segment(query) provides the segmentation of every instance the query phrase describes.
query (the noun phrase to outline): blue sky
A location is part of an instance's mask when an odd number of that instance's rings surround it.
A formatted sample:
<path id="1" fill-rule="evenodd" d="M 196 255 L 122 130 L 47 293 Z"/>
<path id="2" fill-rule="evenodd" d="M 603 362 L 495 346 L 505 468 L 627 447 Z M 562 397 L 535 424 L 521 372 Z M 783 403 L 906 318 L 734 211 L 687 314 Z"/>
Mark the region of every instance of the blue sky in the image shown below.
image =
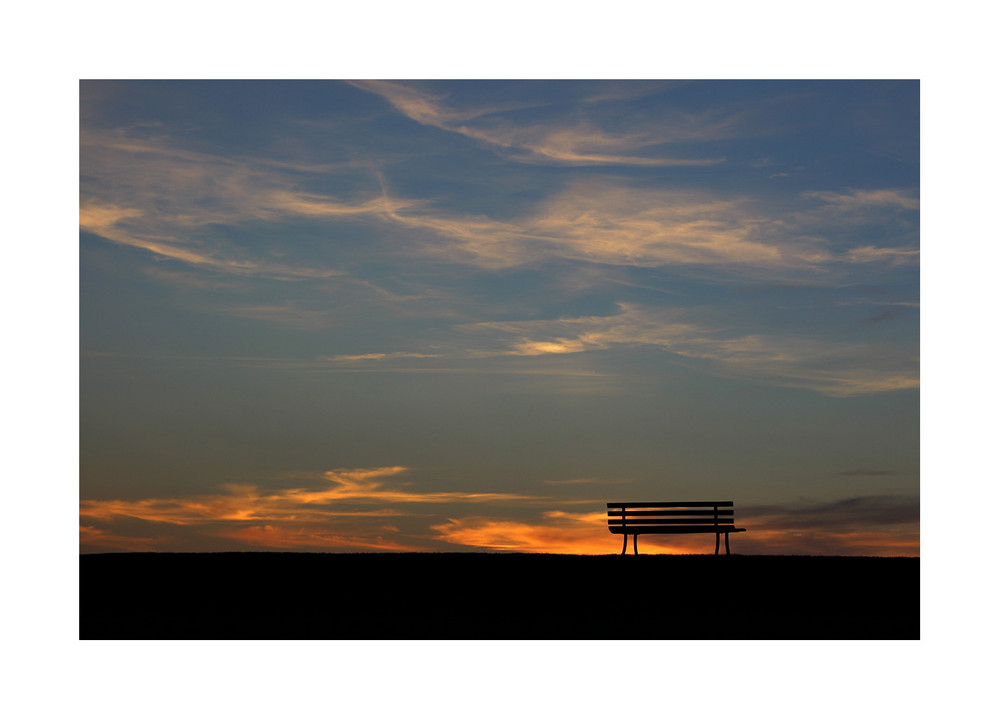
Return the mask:
<path id="1" fill-rule="evenodd" d="M 80 88 L 81 547 L 86 551 L 247 549 L 617 551 L 603 520 L 605 501 L 731 498 L 746 532 L 736 551 L 766 553 L 919 554 L 920 87 L 917 81 L 83 81 Z M 660 540 L 663 551 L 701 551 L 698 541 Z"/>

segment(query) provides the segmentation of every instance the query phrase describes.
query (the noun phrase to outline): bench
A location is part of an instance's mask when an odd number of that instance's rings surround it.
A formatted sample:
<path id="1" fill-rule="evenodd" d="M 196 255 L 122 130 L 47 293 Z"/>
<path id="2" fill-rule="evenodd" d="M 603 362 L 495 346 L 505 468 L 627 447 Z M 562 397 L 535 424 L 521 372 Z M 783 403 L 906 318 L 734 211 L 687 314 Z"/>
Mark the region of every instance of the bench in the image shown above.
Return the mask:
<path id="1" fill-rule="evenodd" d="M 663 534 L 716 533 L 715 555 L 719 554 L 719 536 L 725 534 L 726 555 L 730 555 L 729 534 L 735 532 L 745 532 L 746 528 L 737 528 L 734 524 L 733 501 L 712 502 L 653 502 L 607 503 L 609 529 L 611 533 L 624 535 L 622 555 L 626 554 L 628 534 L 633 536 L 634 554 L 638 554 L 637 547 L 638 534 L 650 533 Z"/>

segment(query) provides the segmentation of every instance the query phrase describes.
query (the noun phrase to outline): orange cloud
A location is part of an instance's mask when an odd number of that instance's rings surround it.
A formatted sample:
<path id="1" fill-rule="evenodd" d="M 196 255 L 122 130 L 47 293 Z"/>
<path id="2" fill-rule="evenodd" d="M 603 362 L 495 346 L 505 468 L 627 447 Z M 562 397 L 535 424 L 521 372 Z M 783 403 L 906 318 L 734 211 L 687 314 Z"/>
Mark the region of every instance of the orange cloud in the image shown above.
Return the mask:
<path id="1" fill-rule="evenodd" d="M 113 550 L 132 552 L 146 552 L 154 550 L 161 539 L 146 537 L 132 537 L 113 534 L 103 529 L 92 526 L 79 525 L 80 545 L 86 545 Z"/>
<path id="2" fill-rule="evenodd" d="M 321 474 L 328 486 L 319 488 L 301 487 L 265 492 L 251 485 L 226 485 L 221 493 L 170 499 L 153 498 L 134 500 L 83 500 L 80 505 L 80 516 L 94 523 L 113 526 L 129 518 L 176 527 L 187 527 L 203 537 L 226 538 L 254 546 L 278 548 L 328 548 L 397 551 L 428 550 L 408 540 L 387 539 L 401 534 L 398 528 L 388 525 L 374 526 L 372 520 L 379 518 L 415 516 L 405 506 L 414 504 L 527 501 L 540 500 L 537 496 L 483 492 L 426 492 L 388 485 L 388 481 L 408 472 L 405 466 L 331 470 Z M 81 545 L 134 551 L 151 549 L 160 541 L 152 538 L 129 538 L 89 524 L 81 527 Z"/>
<path id="3" fill-rule="evenodd" d="M 369 469 L 340 469 L 327 471 L 322 475 L 333 487 L 317 489 L 295 488 L 262 494 L 255 486 L 226 485 L 226 493 L 174 499 L 106 500 L 86 500 L 81 502 L 80 516 L 108 521 L 121 516 L 177 525 L 193 525 L 216 521 L 238 521 L 327 520 L 332 517 L 405 515 L 405 512 L 386 507 L 372 511 L 358 511 L 336 506 L 337 501 L 395 503 L 489 502 L 537 499 L 533 496 L 502 493 L 465 492 L 424 492 L 385 487 L 384 479 L 406 473 L 407 467 L 384 467 Z"/>
<path id="4" fill-rule="evenodd" d="M 740 537 L 740 547 L 747 553 L 780 554 L 916 556 L 920 554 L 919 498 L 897 495 L 873 495 L 850 498 L 813 505 L 758 507 L 745 508 L 741 522 L 752 531 Z"/>
<path id="5" fill-rule="evenodd" d="M 608 532 L 606 512 L 574 513 L 554 511 L 545 513 L 541 521 L 531 522 L 483 517 L 467 517 L 432 526 L 438 539 L 460 546 L 503 551 L 533 553 L 560 553 L 593 555 L 621 553 L 623 538 Z M 750 523 L 742 522 L 749 532 L 731 537 L 731 552 L 742 554 L 761 554 L 919 556 L 919 529 L 911 523 L 871 530 L 849 529 L 817 529 L 805 524 L 801 527 L 780 527 L 788 519 L 775 517 L 771 526 L 765 517 Z M 699 535 L 644 535 L 639 538 L 639 553 L 692 554 L 714 553 L 714 534 Z M 632 543 L 629 539 L 628 552 L 633 553 Z"/>
<path id="6" fill-rule="evenodd" d="M 266 493 L 251 485 L 228 485 L 218 494 L 169 499 L 81 501 L 80 544 L 85 548 L 122 551 L 150 551 L 181 548 L 219 547 L 220 540 L 254 548 L 404 552 L 440 550 L 442 543 L 454 549 L 598 555 L 621 553 L 622 537 L 608 532 L 606 511 L 600 502 L 572 497 L 559 498 L 507 493 L 459 492 L 423 492 L 397 484 L 408 468 L 400 466 L 374 468 L 336 469 L 321 474 L 326 486 L 289 488 Z M 919 517 L 916 499 L 889 495 L 846 499 L 813 507 L 748 507 L 739 523 L 750 530 L 731 539 L 732 551 L 741 554 L 778 554 L 919 556 Z M 641 553 L 697 554 L 714 552 L 713 535 L 686 536 L 648 535 L 638 539 Z M 444 515 L 433 504 L 446 505 L 473 503 L 490 511 L 466 515 Z M 587 504 L 594 512 L 576 512 L 554 509 L 526 519 L 523 512 L 541 502 L 559 509 Z M 516 508 L 520 516 L 499 508 Z"/>
<path id="7" fill-rule="evenodd" d="M 561 524 L 557 525 L 535 524 L 509 520 L 496 520 L 480 517 L 449 519 L 447 523 L 431 526 L 439 539 L 452 544 L 466 547 L 518 552 L 541 553 L 604 554 L 613 553 L 613 543 L 601 542 L 594 528 L 583 525 Z"/>
<path id="8" fill-rule="evenodd" d="M 240 541 L 250 546 L 288 549 L 321 548 L 341 550 L 350 549 L 369 551 L 398 552 L 415 552 L 425 550 L 424 547 L 403 544 L 377 535 L 371 537 L 337 534 L 312 528 L 296 527 L 292 528 L 269 524 L 257 525 L 213 533 L 213 535 Z M 383 528 L 391 531 L 395 528 Z"/>
<path id="9" fill-rule="evenodd" d="M 607 531 L 607 517 L 605 512 L 576 514 L 554 511 L 544 514 L 545 521 L 533 523 L 509 520 L 498 520 L 482 517 L 451 519 L 446 523 L 432 526 L 439 539 L 457 545 L 503 551 L 531 553 L 557 553 L 591 555 L 618 554 L 622 548 L 622 537 Z M 649 552 L 673 554 L 688 554 L 714 551 L 714 538 L 706 542 L 705 537 L 678 536 L 643 536 L 640 540 L 640 552 Z M 631 540 L 628 552 L 632 553 Z"/>
<path id="10" fill-rule="evenodd" d="M 740 551 L 745 554 L 797 554 L 822 555 L 893 556 L 916 557 L 920 555 L 919 529 L 914 527 L 880 530 L 847 530 L 837 531 L 812 529 L 807 527 L 776 529 L 747 524 L 751 532 L 738 536 Z"/>

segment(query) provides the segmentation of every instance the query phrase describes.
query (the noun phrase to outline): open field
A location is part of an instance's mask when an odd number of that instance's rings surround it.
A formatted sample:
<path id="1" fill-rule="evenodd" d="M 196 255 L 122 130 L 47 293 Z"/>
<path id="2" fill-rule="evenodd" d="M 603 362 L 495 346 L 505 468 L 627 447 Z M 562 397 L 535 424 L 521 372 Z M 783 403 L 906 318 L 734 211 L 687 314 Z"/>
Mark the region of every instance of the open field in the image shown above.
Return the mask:
<path id="1" fill-rule="evenodd" d="M 80 556 L 80 639 L 827 639 L 918 639 L 920 630 L 919 558 L 663 555 L 594 556 L 473 553 L 411 554 L 210 553 L 202 554 L 136 553 Z"/>

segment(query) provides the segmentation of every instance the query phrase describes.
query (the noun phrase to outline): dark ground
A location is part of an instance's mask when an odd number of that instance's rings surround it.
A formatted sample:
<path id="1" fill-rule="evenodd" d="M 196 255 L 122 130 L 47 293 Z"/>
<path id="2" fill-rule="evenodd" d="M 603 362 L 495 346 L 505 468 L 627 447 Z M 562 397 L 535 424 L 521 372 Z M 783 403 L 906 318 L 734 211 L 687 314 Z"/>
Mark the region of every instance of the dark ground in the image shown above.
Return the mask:
<path id="1" fill-rule="evenodd" d="M 919 639 L 919 558 L 669 555 L 599 556 L 461 553 L 423 554 L 219 553 L 194 554 L 130 553 L 80 556 L 80 639 L 708 639 Z"/>

